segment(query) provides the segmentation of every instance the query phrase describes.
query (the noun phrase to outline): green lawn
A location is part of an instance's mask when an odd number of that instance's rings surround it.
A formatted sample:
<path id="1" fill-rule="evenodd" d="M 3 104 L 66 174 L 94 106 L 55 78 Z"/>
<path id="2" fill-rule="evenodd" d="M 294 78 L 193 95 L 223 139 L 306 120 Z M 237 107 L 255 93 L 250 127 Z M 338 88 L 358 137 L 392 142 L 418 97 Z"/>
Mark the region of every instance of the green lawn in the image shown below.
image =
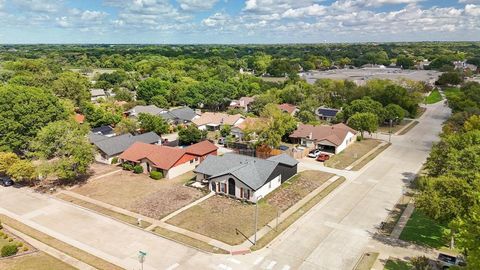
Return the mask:
<path id="1" fill-rule="evenodd" d="M 408 262 L 397 259 L 393 259 L 389 258 L 385 265 L 384 270 L 408 270 L 412 269 L 412 265 L 409 263 Z"/>
<path id="2" fill-rule="evenodd" d="M 439 91 L 437 90 L 433 90 L 430 94 L 430 95 L 426 97 L 426 103 L 429 104 L 433 104 L 438 102 L 442 100 L 442 97 Z"/>
<path id="3" fill-rule="evenodd" d="M 446 226 L 439 224 L 433 220 L 429 218 L 419 211 L 415 209 L 412 215 L 406 225 L 399 238 L 402 240 L 416 243 L 417 244 L 427 246 L 438 249 L 443 247 L 448 244 L 448 240 L 446 236 L 448 232 Z"/>

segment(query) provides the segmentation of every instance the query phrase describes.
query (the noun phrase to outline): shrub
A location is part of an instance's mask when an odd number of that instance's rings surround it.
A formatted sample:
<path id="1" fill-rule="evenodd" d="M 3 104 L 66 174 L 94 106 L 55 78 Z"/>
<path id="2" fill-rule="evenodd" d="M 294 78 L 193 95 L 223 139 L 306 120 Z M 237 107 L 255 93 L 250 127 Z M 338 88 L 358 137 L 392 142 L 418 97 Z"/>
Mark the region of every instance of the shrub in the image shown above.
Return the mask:
<path id="1" fill-rule="evenodd" d="M 4 234 L 6 235 L 3 235 L 3 238 L 6 239 L 8 238 L 8 235 Z"/>
<path id="2" fill-rule="evenodd" d="M 123 162 L 122 167 L 124 170 L 132 171 L 134 169 L 133 165 L 132 165 L 128 163 L 124 163 Z"/>
<path id="3" fill-rule="evenodd" d="M 133 168 L 133 172 L 138 174 L 139 173 L 143 173 L 143 167 L 139 165 L 138 165 L 134 167 Z"/>
<path id="4" fill-rule="evenodd" d="M 1 250 L 1 257 L 6 257 L 14 255 L 18 252 L 18 249 L 16 245 L 5 245 Z"/>
<path id="5" fill-rule="evenodd" d="M 357 136 L 356 139 L 357 142 L 359 142 L 363 140 L 363 137 L 361 136 Z"/>
<path id="6" fill-rule="evenodd" d="M 23 246 L 23 251 L 28 251 L 29 249 L 26 245 L 24 248 Z"/>
<path id="7" fill-rule="evenodd" d="M 10 238 L 9 237 L 8 242 L 13 242 L 13 240 L 14 239 Z"/>
<path id="8" fill-rule="evenodd" d="M 17 244 L 17 247 L 22 247 L 24 245 L 23 242 L 17 242 L 16 246 Z"/>
<path id="9" fill-rule="evenodd" d="M 115 158 L 112 158 L 111 164 L 115 165 L 116 164 L 118 163 L 118 157 L 113 157 Z"/>
<path id="10" fill-rule="evenodd" d="M 163 173 L 159 171 L 153 171 L 151 172 L 150 173 L 150 177 L 155 180 L 159 180 L 159 179 L 163 178 Z"/>

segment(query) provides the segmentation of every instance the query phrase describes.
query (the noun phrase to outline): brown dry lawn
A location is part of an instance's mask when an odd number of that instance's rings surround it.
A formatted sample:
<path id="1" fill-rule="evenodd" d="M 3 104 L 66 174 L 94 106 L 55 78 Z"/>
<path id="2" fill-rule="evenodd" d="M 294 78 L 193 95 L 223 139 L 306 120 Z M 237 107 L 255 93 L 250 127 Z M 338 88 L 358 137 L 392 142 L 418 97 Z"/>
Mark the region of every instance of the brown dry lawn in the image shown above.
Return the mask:
<path id="1" fill-rule="evenodd" d="M 325 162 L 325 166 L 326 166 L 338 169 L 344 169 L 362 157 L 381 143 L 381 141 L 373 139 L 366 139 L 352 144 L 339 154 L 332 156 L 329 160 Z"/>
<path id="2" fill-rule="evenodd" d="M 42 252 L 35 252 L 35 253 L 7 259 L 0 260 L 0 269 L 9 270 L 72 270 L 77 269 L 53 257 Z"/>
<path id="3" fill-rule="evenodd" d="M 175 216 L 167 221 L 168 223 L 218 240 L 233 245 L 239 244 L 245 241 L 245 237 L 240 234 L 236 234 L 236 229 L 248 237 L 254 234 L 254 221 L 255 205 L 216 195 L 189 209 Z M 299 201 L 308 194 L 320 186 L 334 175 L 318 171 L 304 171 L 293 177 L 276 190 L 260 201 L 258 205 L 259 213 L 258 228 L 261 228 L 271 221 L 280 213 L 284 211 Z"/>
<path id="4" fill-rule="evenodd" d="M 391 130 L 392 132 L 392 134 L 394 134 L 412 122 L 413 120 L 408 119 L 404 119 L 400 124 L 392 126 Z M 383 125 L 378 128 L 378 132 L 384 133 L 388 133 L 387 134 L 390 132 L 390 128 L 389 125 Z"/>
<path id="5" fill-rule="evenodd" d="M 185 186 L 183 185 L 195 176 L 191 172 L 173 179 L 168 179 L 154 180 L 150 178 L 145 174 L 135 174 L 129 171 L 121 171 L 105 177 L 94 179 L 102 174 L 95 174 L 84 184 L 71 190 L 77 193 L 106 203 L 156 219 L 160 219 L 174 211 L 202 197 L 205 193 L 197 189 Z M 102 165 L 95 165 L 118 168 L 114 166 Z M 102 173 L 109 170 L 101 168 Z"/>

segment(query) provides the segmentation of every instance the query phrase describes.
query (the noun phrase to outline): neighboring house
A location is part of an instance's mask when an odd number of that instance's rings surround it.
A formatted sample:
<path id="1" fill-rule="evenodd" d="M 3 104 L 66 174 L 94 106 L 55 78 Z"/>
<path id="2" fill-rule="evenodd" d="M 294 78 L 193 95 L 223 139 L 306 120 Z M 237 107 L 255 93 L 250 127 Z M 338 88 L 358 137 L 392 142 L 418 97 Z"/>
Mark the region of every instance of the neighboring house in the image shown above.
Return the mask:
<path id="1" fill-rule="evenodd" d="M 285 154 L 272 157 L 266 160 L 242 155 L 228 153 L 222 156 L 209 156 L 193 171 L 197 174 L 196 179 L 202 182 L 208 181 L 210 190 L 217 193 L 226 194 L 233 197 L 254 202 L 264 197 L 277 188 L 284 182 L 296 174 L 298 161 Z"/>
<path id="2" fill-rule="evenodd" d="M 250 103 L 251 103 L 255 100 L 254 99 L 253 97 L 242 97 L 238 100 L 232 100 L 230 104 L 230 108 L 240 108 L 244 110 L 246 112 L 248 112 Z"/>
<path id="3" fill-rule="evenodd" d="M 337 154 L 356 141 L 357 131 L 342 123 L 330 126 L 326 125 L 315 126 L 311 125 L 301 124 L 298 127 L 290 136 L 296 143 L 300 143 L 304 147 L 320 149 L 325 152 Z"/>
<path id="4" fill-rule="evenodd" d="M 163 113 L 165 113 L 168 111 L 167 110 L 160 108 L 154 105 L 142 106 L 144 105 L 138 105 L 129 110 L 124 113 L 126 117 L 136 118 L 142 113 L 148 114 L 152 115 L 157 116 Z"/>
<path id="5" fill-rule="evenodd" d="M 198 118 L 199 116 L 194 110 L 189 107 L 185 106 L 185 107 L 176 108 L 165 112 L 160 114 L 161 118 L 162 117 L 168 122 L 176 125 L 181 124 L 187 124 L 191 123 L 194 119 Z"/>
<path id="6" fill-rule="evenodd" d="M 98 153 L 95 158 L 99 162 L 111 164 L 113 158 L 116 157 L 122 153 L 135 143 L 138 142 L 142 142 L 148 144 L 157 144 L 161 143 L 161 139 L 155 132 L 150 132 L 135 136 L 129 133 L 122 135 L 110 137 L 97 134 L 90 134 L 89 138 L 91 143 L 95 145 L 98 150 Z"/>
<path id="7" fill-rule="evenodd" d="M 233 115 L 229 115 L 225 113 L 221 113 L 205 112 L 200 116 L 192 121 L 200 130 L 219 130 L 223 126 L 227 125 L 232 126 L 237 126 L 243 122 L 245 118 L 242 115 L 238 114 Z"/>
<path id="8" fill-rule="evenodd" d="M 98 101 L 98 99 L 106 99 L 107 95 L 105 91 L 102 89 L 90 89 L 91 97 L 91 101 L 94 102 Z"/>
<path id="9" fill-rule="evenodd" d="M 122 163 L 125 162 L 131 163 L 136 165 L 140 165 L 144 168 L 144 172 L 149 173 L 152 171 L 161 171 L 166 179 L 174 178 L 194 169 L 199 164 L 209 155 L 217 155 L 217 147 L 208 141 L 203 141 L 185 148 L 179 148 L 166 146 L 154 145 L 138 142 L 135 143 L 122 153 L 119 157 Z"/>
<path id="10" fill-rule="evenodd" d="M 322 107 L 318 107 L 315 112 L 317 116 L 320 120 L 328 121 L 329 122 L 336 117 L 337 113 L 342 110 L 338 109 Z"/>
<path id="11" fill-rule="evenodd" d="M 285 103 L 278 105 L 278 108 L 284 112 L 285 112 L 291 115 L 291 116 L 295 116 L 295 114 L 300 110 L 297 107 L 297 106 L 291 104 Z"/>
<path id="12" fill-rule="evenodd" d="M 237 126 L 233 126 L 231 129 L 231 135 L 237 139 L 237 140 L 242 141 L 244 140 L 245 131 L 248 129 L 258 128 L 259 126 L 264 124 L 266 121 L 266 119 L 261 118 L 247 117 L 244 121 Z M 255 139 L 256 135 L 257 134 L 252 134 L 253 136 L 252 140 L 253 139 Z"/>

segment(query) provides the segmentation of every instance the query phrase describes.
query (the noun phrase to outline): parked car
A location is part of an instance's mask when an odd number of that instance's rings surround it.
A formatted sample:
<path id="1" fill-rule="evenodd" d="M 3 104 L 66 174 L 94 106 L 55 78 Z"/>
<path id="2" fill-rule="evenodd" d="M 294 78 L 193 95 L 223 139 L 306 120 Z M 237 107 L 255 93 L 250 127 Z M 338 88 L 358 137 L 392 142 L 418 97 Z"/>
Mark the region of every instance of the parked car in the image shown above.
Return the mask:
<path id="1" fill-rule="evenodd" d="M 444 270 L 454 266 L 466 266 L 466 264 L 464 260 L 461 256 L 454 256 L 442 253 L 439 253 L 437 260 L 438 267 Z"/>
<path id="2" fill-rule="evenodd" d="M 5 187 L 11 186 L 14 185 L 14 181 L 8 177 L 0 177 L 0 185 L 1 185 Z"/>
<path id="3" fill-rule="evenodd" d="M 224 137 L 220 137 L 218 140 L 218 144 L 223 145 L 225 145 L 226 139 Z"/>
<path id="4" fill-rule="evenodd" d="M 286 151 L 290 148 L 289 147 L 285 145 L 280 145 L 278 148 L 279 150 Z"/>
<path id="5" fill-rule="evenodd" d="M 315 150 L 311 150 L 308 155 L 308 157 L 315 158 L 316 158 L 321 154 L 321 150 L 317 149 L 313 149 Z"/>
<path id="6" fill-rule="evenodd" d="M 320 162 L 324 162 L 328 160 L 329 160 L 330 156 L 327 154 L 323 154 L 323 153 L 319 155 L 316 159 L 316 160 Z"/>

